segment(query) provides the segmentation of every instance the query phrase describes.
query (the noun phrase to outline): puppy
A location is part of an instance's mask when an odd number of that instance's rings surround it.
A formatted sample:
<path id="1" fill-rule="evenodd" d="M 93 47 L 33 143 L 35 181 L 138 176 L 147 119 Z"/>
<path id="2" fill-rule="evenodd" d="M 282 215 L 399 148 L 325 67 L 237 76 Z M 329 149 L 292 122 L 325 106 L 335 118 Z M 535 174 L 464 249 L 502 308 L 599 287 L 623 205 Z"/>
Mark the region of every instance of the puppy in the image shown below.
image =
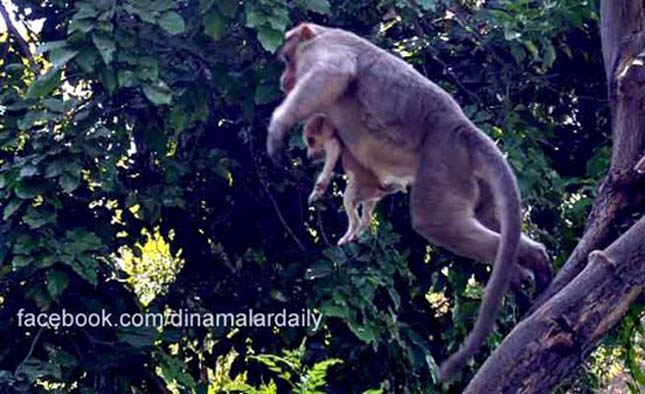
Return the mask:
<path id="1" fill-rule="evenodd" d="M 377 202 L 387 195 L 400 191 L 405 191 L 405 186 L 394 184 L 382 184 L 375 175 L 360 164 L 347 148 L 345 149 L 336 134 L 336 129 L 329 119 L 321 115 L 315 115 L 307 120 L 303 129 L 303 135 L 307 150 L 307 158 L 314 160 L 324 158 L 324 166 L 308 199 L 310 205 L 323 195 L 328 186 L 338 159 L 341 158 L 343 169 L 347 177 L 347 183 L 343 198 L 343 203 L 349 222 L 347 231 L 338 242 L 338 246 L 354 241 L 368 226 L 371 220 L 372 214 Z M 359 216 L 359 206 L 362 208 Z"/>

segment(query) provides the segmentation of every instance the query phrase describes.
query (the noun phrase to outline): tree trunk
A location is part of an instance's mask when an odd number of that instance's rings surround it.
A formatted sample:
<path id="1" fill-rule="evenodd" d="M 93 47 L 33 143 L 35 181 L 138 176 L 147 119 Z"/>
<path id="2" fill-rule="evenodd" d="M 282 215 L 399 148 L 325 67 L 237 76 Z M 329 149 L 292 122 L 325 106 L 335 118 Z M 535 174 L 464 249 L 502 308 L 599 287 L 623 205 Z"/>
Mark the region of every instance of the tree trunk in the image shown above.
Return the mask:
<path id="1" fill-rule="evenodd" d="M 611 166 L 594 202 L 583 237 L 548 289 L 537 299 L 531 314 L 515 328 L 485 363 L 466 389 L 465 393 L 546 393 L 552 390 L 577 367 L 607 333 L 620 322 L 632 303 L 645 291 L 645 221 L 643 217 L 645 198 L 645 96 L 645 1 L 627 0 L 601 0 L 601 29 L 603 52 L 612 116 L 613 146 Z"/>

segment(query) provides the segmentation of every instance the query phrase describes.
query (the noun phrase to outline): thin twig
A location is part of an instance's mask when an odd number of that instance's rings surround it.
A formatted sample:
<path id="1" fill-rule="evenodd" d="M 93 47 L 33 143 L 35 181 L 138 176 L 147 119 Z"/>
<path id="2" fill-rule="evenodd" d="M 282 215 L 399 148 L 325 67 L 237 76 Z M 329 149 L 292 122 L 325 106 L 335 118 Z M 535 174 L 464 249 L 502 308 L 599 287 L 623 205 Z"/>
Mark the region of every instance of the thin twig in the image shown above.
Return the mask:
<path id="1" fill-rule="evenodd" d="M 306 252 L 306 248 L 305 248 L 289 225 L 284 217 L 276 200 L 270 190 L 264 176 L 259 169 L 257 155 L 254 154 L 253 147 L 253 136 L 249 134 L 249 148 L 250 154 L 253 159 L 255 169 L 261 184 L 264 190 L 272 204 L 281 223 L 289 235 L 303 252 Z"/>
<path id="2" fill-rule="evenodd" d="M 20 363 L 16 369 L 14 374 L 17 374 L 25 363 L 30 359 L 35 349 L 35 347 L 44 329 L 45 328 L 41 327 L 36 334 L 33 339 L 29 350 L 26 356 L 22 362 Z M 1 7 L 1 2 L 0 5 Z"/>
<path id="3" fill-rule="evenodd" d="M 331 246 L 331 244 L 323 226 L 322 218 L 320 210 L 316 209 L 318 227 L 319 227 L 322 237 L 324 241 L 327 246 Z"/>
<path id="4" fill-rule="evenodd" d="M 27 43 L 16 28 L 11 21 L 9 14 L 1 0 L 0 2 L 0 16 L 4 21 L 7 28 L 10 33 L 14 38 L 18 44 L 29 61 L 36 75 L 40 75 L 40 68 L 36 62 L 31 52 Z"/>
<path id="5" fill-rule="evenodd" d="M 442 67 L 445 73 L 457 87 L 467 94 L 470 99 L 481 106 L 484 106 L 478 95 L 469 89 L 463 84 L 458 76 L 454 72 L 447 63 L 442 60 L 431 46 L 427 46 L 426 50 L 430 57 Z M 415 32 L 420 39 L 428 35 L 427 34 L 420 22 L 418 15 L 415 15 L 412 21 Z M 415 0 L 408 0 L 409 4 L 418 11 L 418 5 Z"/>

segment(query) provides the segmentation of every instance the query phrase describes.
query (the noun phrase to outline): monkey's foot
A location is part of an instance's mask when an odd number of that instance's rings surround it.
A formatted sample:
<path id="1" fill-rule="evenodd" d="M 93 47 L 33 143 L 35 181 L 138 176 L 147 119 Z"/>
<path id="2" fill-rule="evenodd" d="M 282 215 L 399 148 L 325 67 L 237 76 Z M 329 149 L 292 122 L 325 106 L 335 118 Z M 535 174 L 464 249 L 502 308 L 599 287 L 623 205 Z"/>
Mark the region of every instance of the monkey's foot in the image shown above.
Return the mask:
<path id="1" fill-rule="evenodd" d="M 514 265 L 514 271 L 510 278 L 510 288 L 513 292 L 518 293 L 525 293 L 524 285 L 529 286 L 534 280 L 534 276 L 531 270 L 525 268 L 519 265 Z"/>
<path id="2" fill-rule="evenodd" d="M 534 242 L 529 249 L 524 250 L 521 254 L 519 260 L 520 265 L 532 271 L 536 290 L 535 295 L 539 294 L 547 288 L 552 280 L 553 274 L 550 263 L 550 258 L 544 246 L 540 243 Z"/>

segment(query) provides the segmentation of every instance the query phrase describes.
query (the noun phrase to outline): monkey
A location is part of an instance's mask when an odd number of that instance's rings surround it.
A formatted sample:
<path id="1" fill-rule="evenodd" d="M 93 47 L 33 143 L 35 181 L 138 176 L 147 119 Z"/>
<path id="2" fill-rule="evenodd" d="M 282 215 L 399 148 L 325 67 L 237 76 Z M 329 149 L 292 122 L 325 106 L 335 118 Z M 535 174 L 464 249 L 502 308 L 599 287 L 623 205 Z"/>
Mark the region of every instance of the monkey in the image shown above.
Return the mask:
<path id="1" fill-rule="evenodd" d="M 343 196 L 343 204 L 348 220 L 348 229 L 336 244 L 340 246 L 352 242 L 360 236 L 369 225 L 376 205 L 386 195 L 406 190 L 404 186 L 393 184 L 386 185 L 379 182 L 375 175 L 370 172 L 359 163 L 347 149 L 343 149 L 342 143 L 337 137 L 335 128 L 328 119 L 320 115 L 315 115 L 308 119 L 303 128 L 303 136 L 307 149 L 307 159 L 316 159 L 324 155 L 324 163 L 323 168 L 308 199 L 310 206 L 323 195 L 329 184 L 339 157 L 348 180 Z M 361 215 L 358 211 L 360 205 Z"/>
<path id="2" fill-rule="evenodd" d="M 549 258 L 545 246 L 521 233 L 521 198 L 514 173 L 495 142 L 471 122 L 450 94 L 398 57 L 348 31 L 306 22 L 287 32 L 284 44 L 277 55 L 286 65 L 279 82 L 286 96 L 273 113 L 268 127 L 267 152 L 276 161 L 284 144 L 284 137 L 294 124 L 316 113 L 323 113 L 336 126 L 338 137 L 361 165 L 376 176 L 380 183 L 399 183 L 410 187 L 410 211 L 412 228 L 430 242 L 465 257 L 494 264 L 474 326 L 459 350 L 440 365 L 439 381 L 445 381 L 459 371 L 478 350 L 492 330 L 503 298 L 510 284 L 520 282 L 528 275 L 533 275 L 538 293 L 547 286 L 552 276 Z"/>

